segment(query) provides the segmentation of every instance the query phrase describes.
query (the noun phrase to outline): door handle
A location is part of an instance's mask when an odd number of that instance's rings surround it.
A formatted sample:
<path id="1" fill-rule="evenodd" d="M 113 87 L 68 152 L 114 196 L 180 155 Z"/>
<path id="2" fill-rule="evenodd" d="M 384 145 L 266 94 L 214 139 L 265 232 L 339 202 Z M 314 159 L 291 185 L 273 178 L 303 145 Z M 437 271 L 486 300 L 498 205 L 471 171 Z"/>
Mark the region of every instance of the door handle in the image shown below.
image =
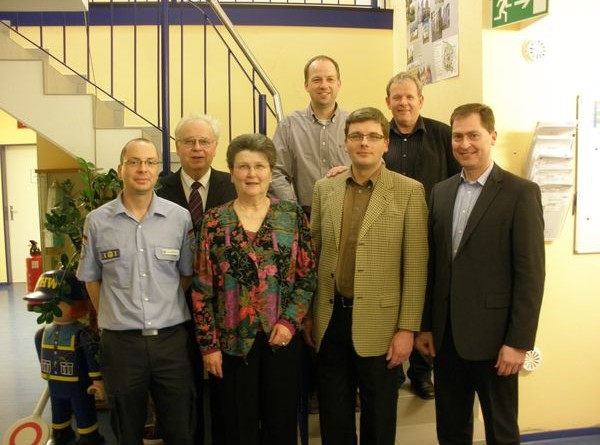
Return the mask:
<path id="1" fill-rule="evenodd" d="M 16 213 L 16 209 L 15 211 L 12 205 L 9 206 L 10 216 L 10 221 L 14 221 L 14 213 Z"/>

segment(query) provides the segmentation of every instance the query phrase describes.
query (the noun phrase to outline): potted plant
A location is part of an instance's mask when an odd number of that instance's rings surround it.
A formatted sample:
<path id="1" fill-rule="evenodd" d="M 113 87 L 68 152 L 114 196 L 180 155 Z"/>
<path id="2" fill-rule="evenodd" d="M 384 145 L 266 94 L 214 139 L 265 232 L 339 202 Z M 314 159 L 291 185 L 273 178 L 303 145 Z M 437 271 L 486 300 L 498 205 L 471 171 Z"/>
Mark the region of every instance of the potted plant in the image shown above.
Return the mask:
<path id="1" fill-rule="evenodd" d="M 78 175 L 81 181 L 81 188 L 75 186 L 70 179 L 57 183 L 57 203 L 45 216 L 45 222 L 44 227 L 56 237 L 65 237 L 70 240 L 71 246 L 65 248 L 65 252 L 61 254 L 61 269 L 75 272 L 77 267 L 82 245 L 83 226 L 87 215 L 90 211 L 115 198 L 123 186 L 114 168 L 104 173 L 92 163 L 80 158 L 76 158 L 79 168 Z M 56 301 L 52 300 L 32 309 L 40 314 L 37 320 L 38 323 L 51 323 L 55 316 L 60 316 L 61 312 Z M 93 329 L 97 329 L 95 309 L 91 307 L 89 315 L 89 324 Z M 72 255 L 67 255 L 66 251 L 71 251 Z"/>
<path id="2" fill-rule="evenodd" d="M 62 267 L 68 270 L 76 270 L 82 244 L 82 235 L 84 222 L 88 213 L 109 201 L 115 199 L 122 188 L 122 184 L 117 173 L 113 168 L 104 173 L 92 163 L 80 158 L 76 158 L 79 168 L 78 175 L 81 181 L 81 189 L 75 193 L 75 186 L 72 181 L 68 179 L 57 184 L 57 193 L 58 199 L 56 204 L 46 215 L 44 227 L 56 236 L 65 236 L 71 241 L 73 253 L 70 257 L 64 253 L 61 257 Z"/>

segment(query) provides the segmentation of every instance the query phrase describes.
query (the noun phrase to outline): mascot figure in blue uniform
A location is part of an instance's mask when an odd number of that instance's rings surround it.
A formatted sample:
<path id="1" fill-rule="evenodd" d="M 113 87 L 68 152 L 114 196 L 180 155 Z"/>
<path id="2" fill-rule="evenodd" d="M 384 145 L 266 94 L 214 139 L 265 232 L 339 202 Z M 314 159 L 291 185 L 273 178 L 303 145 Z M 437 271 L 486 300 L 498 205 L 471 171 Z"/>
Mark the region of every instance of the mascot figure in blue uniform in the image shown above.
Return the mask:
<path id="1" fill-rule="evenodd" d="M 95 393 L 104 398 L 104 388 L 97 358 L 98 352 L 98 336 L 78 320 L 87 314 L 89 307 L 89 299 L 81 284 L 72 272 L 59 270 L 42 273 L 34 291 L 24 297 L 28 304 L 28 309 L 39 314 L 38 322 L 47 324 L 36 333 L 35 342 L 40 361 L 42 378 L 48 381 L 52 413 L 52 435 L 55 445 L 65 445 L 77 437 L 71 426 L 71 418 L 75 416 L 78 436 L 76 444 L 88 444 L 99 445 L 104 443 L 104 438 L 99 434 L 95 402 Z"/>

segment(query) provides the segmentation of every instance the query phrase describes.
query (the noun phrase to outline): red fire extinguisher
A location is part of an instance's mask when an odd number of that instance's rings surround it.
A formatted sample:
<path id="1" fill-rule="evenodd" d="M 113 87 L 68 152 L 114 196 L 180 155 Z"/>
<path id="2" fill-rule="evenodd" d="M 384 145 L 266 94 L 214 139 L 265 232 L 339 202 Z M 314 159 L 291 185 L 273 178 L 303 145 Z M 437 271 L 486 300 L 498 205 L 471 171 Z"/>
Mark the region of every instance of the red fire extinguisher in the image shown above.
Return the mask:
<path id="1" fill-rule="evenodd" d="M 30 256 L 26 260 L 27 284 L 27 292 L 33 292 L 36 286 L 38 279 L 42 273 L 43 270 L 42 265 L 42 261 L 41 252 L 38 246 L 36 241 L 30 239 Z"/>

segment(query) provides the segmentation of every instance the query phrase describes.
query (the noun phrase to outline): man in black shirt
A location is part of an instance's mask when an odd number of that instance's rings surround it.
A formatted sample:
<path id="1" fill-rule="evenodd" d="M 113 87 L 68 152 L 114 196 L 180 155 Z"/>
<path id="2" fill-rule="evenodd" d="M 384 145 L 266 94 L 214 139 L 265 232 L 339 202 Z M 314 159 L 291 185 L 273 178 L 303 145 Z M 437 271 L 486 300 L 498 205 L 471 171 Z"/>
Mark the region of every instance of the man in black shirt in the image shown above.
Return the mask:
<path id="1" fill-rule="evenodd" d="M 421 116 L 420 111 L 424 102 L 421 80 L 411 74 L 402 71 L 391 78 L 386 87 L 386 103 L 393 116 L 390 122 L 390 139 L 389 150 L 383 157 L 387 168 L 421 182 L 425 189 L 425 196 L 428 201 L 433 185 L 459 172 L 461 168 L 453 157 L 451 142 L 451 129 L 447 124 Z M 431 364 L 415 348 L 409 358 L 410 366 L 407 372 L 412 388 L 419 397 L 425 399 L 434 398 L 434 388 L 431 378 Z M 398 386 L 404 382 L 405 378 L 402 368 Z"/>

